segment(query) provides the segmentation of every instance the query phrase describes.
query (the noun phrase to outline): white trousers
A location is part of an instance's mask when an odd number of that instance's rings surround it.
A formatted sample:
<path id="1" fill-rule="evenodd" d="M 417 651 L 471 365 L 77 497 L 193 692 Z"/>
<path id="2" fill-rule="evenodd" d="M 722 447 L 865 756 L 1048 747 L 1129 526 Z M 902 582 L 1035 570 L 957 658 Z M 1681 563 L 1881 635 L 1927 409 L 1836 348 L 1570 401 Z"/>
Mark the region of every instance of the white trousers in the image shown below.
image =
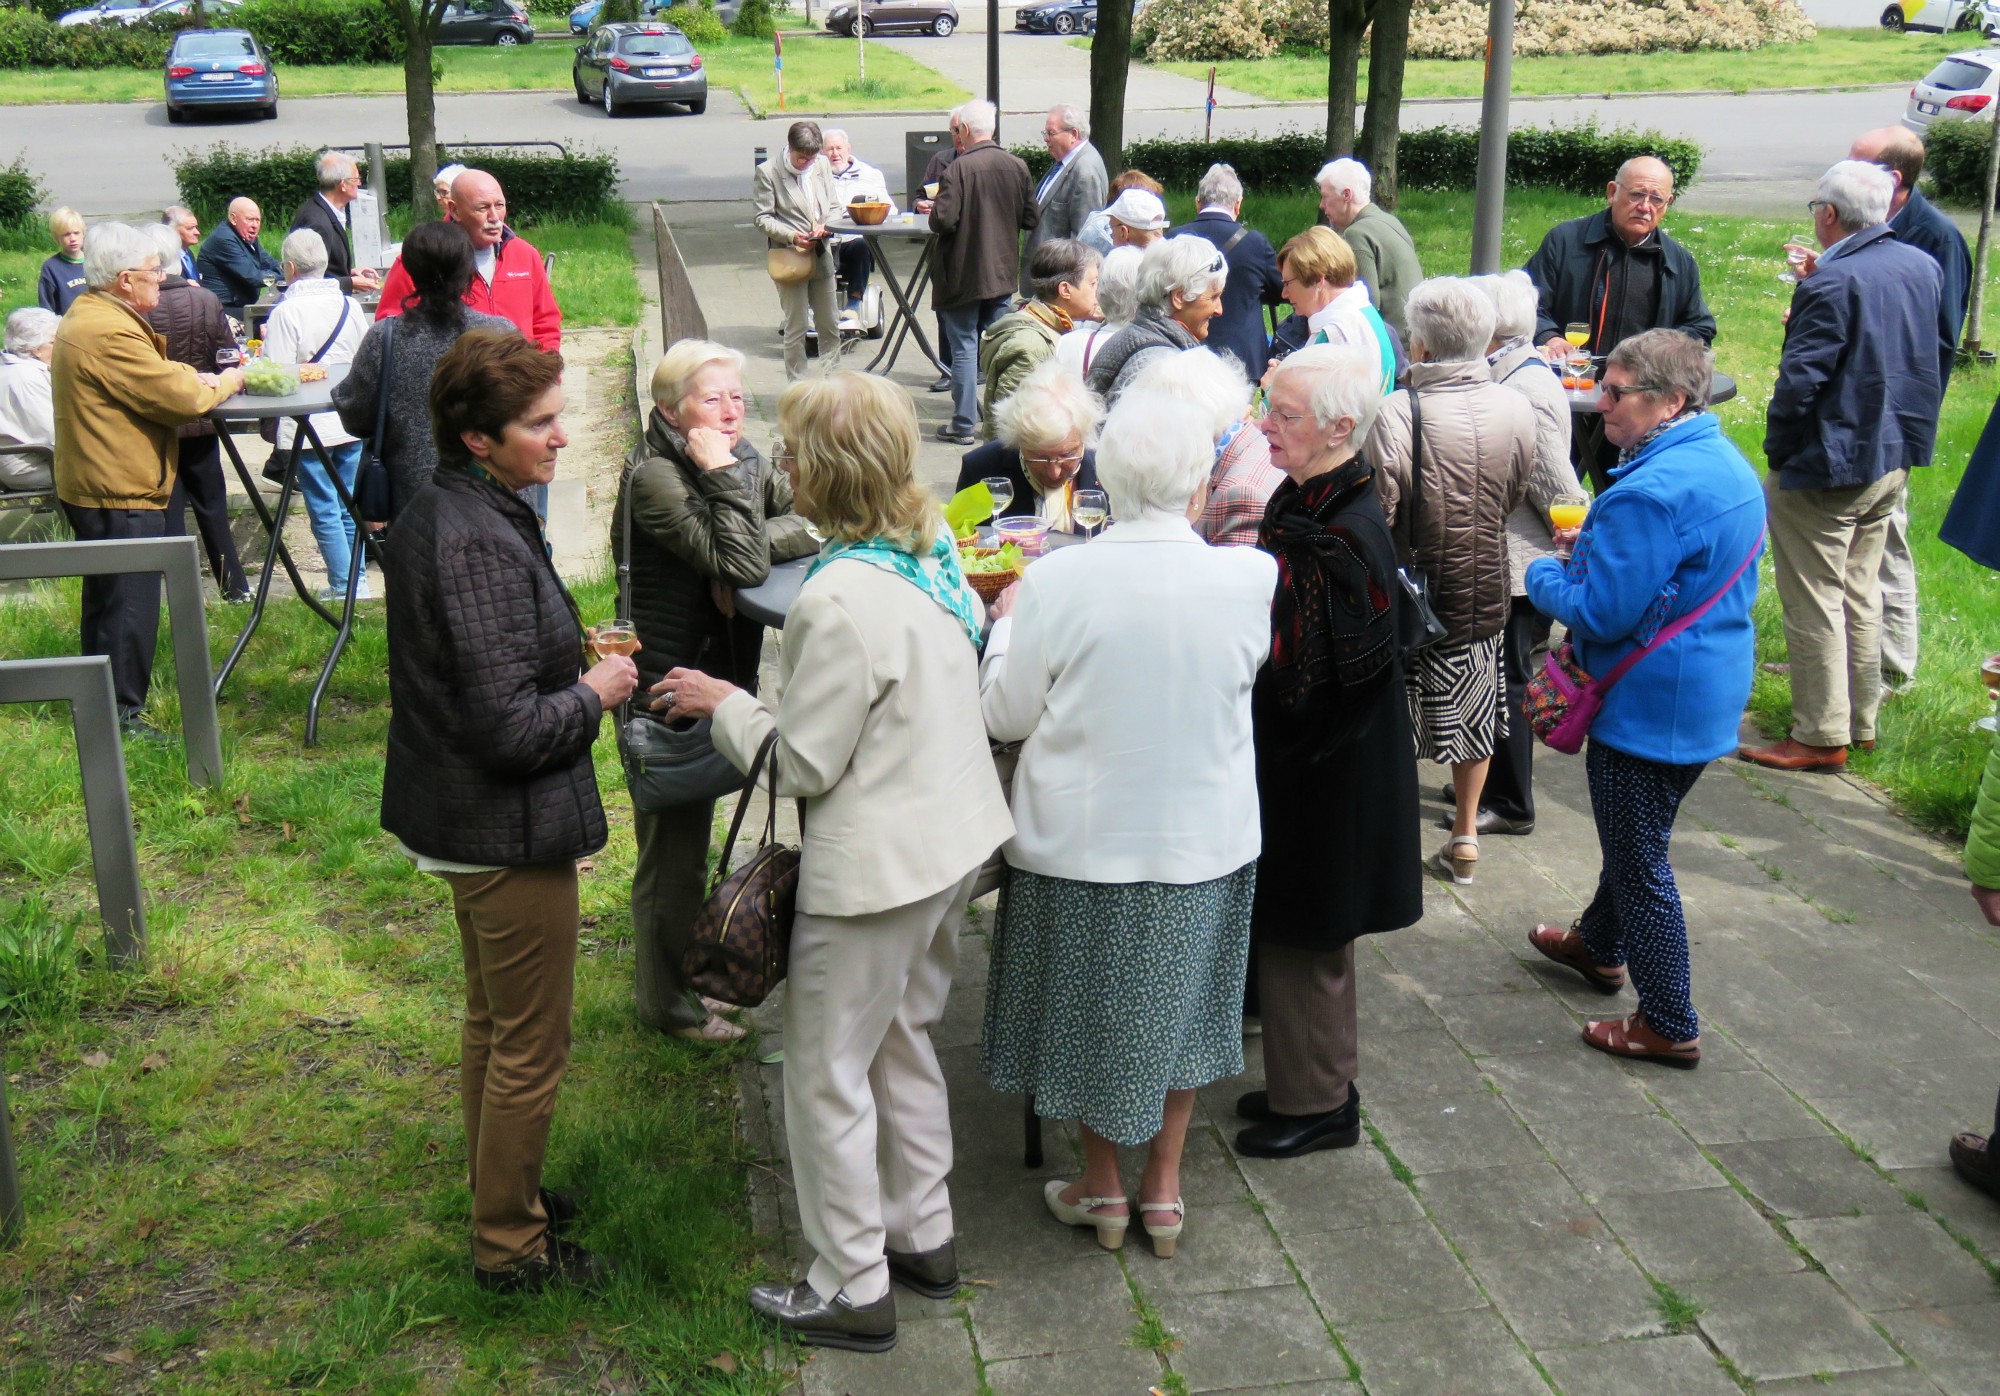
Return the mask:
<path id="1" fill-rule="evenodd" d="M 845 1291 L 850 1303 L 869 1304 L 880 1298 L 890 1286 L 884 1247 L 918 1253 L 942 1246 L 954 1233 L 946 1180 L 952 1165 L 952 1143 L 945 1082 L 928 1033 L 943 1014 L 956 962 L 958 931 L 977 870 L 931 898 L 879 913 L 852 917 L 795 915 L 784 1014 L 783 1096 L 786 1132 L 804 1238 L 817 1254 L 806 1279 L 823 1299 Z"/>
<path id="2" fill-rule="evenodd" d="M 1884 681 L 1899 686 L 1915 676 L 1919 658 L 1918 581 L 1909 539 L 1908 491 L 1907 480 L 1896 499 L 1890 521 L 1880 571 L 1882 594 L 1881 658 Z"/>

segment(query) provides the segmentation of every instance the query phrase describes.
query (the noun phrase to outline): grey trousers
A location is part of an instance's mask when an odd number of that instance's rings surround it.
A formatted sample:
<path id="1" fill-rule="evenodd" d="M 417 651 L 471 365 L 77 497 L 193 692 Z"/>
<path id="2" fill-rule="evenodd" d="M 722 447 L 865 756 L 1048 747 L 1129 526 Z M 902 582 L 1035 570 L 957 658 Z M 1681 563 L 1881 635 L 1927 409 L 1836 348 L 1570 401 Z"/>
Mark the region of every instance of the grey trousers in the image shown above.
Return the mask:
<path id="1" fill-rule="evenodd" d="M 709 1016 L 683 980 L 681 966 L 695 918 L 705 899 L 714 802 L 702 802 L 655 814 L 633 811 L 638 854 L 633 879 L 631 906 L 635 961 L 635 998 L 637 1017 L 644 1027 L 663 1032 L 702 1025 Z"/>
<path id="2" fill-rule="evenodd" d="M 1907 479 L 1903 488 L 1898 491 L 1890 517 L 1880 574 L 1882 597 L 1881 663 L 1884 681 L 1899 687 L 1915 676 L 1920 652 L 1918 581 L 1909 538 L 1908 494 Z"/>
<path id="3" fill-rule="evenodd" d="M 787 381 L 792 382 L 804 377 L 808 370 L 807 337 L 807 312 L 810 308 L 819 343 L 821 369 L 825 370 L 836 361 L 839 346 L 838 313 L 834 291 L 834 269 L 831 257 L 821 250 L 816 259 L 814 275 L 807 281 L 796 283 L 774 283 L 781 305 L 783 354 Z"/>
<path id="4" fill-rule="evenodd" d="M 1285 1115 L 1326 1114 L 1346 1104 L 1358 1069 L 1358 1039 L 1353 942 L 1336 951 L 1318 952 L 1261 944 L 1257 948 L 1266 1083 L 1271 1111 Z"/>

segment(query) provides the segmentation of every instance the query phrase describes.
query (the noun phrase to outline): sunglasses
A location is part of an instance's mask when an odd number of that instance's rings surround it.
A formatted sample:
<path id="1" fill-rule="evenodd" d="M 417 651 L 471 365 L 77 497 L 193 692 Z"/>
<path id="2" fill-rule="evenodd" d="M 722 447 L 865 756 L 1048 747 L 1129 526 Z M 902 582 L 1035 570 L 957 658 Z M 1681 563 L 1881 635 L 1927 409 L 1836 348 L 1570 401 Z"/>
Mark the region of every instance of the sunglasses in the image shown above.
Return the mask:
<path id="1" fill-rule="evenodd" d="M 1619 404 L 1628 396 L 1641 393 L 1655 393 L 1666 391 L 1658 385 L 1644 384 L 1616 385 L 1606 383 L 1602 385 L 1602 395 L 1613 405 Z"/>

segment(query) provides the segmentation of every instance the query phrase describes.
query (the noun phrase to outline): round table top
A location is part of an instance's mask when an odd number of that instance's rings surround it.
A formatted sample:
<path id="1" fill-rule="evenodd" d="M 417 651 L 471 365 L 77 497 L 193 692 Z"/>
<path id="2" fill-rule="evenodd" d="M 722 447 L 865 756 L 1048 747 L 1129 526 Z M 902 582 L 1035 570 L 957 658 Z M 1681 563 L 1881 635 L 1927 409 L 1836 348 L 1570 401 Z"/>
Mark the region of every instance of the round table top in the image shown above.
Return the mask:
<path id="1" fill-rule="evenodd" d="M 875 225 L 861 225 L 848 218 L 835 218 L 826 225 L 830 232 L 849 235 L 880 236 L 913 239 L 933 236 L 927 214 L 906 213 L 892 215 L 883 223 Z"/>
<path id="2" fill-rule="evenodd" d="M 815 554 L 773 566 L 765 581 L 754 587 L 740 589 L 735 596 L 739 612 L 764 625 L 779 628 L 783 627 L 786 615 L 797 597 L 808 572 L 817 558 Z M 1048 547 L 1064 547 L 1089 541 L 1079 535 L 1066 533 L 1050 533 L 1048 537 Z M 992 543 L 990 526 L 982 526 L 980 541 L 985 547 Z"/>
<path id="3" fill-rule="evenodd" d="M 225 423 L 297 418 L 332 411 L 332 390 L 349 374 L 350 364 L 325 365 L 328 377 L 321 381 L 301 384 L 298 392 L 279 397 L 261 396 L 240 392 L 218 404 L 208 415 L 211 420 Z"/>
<path id="4" fill-rule="evenodd" d="M 1601 412 L 1601 389 L 1594 387 L 1585 390 L 1566 389 L 1565 394 L 1573 414 L 1597 414 Z M 1709 403 L 1711 407 L 1729 401 L 1737 395 L 1737 385 L 1732 376 L 1718 371 L 1713 372 Z"/>

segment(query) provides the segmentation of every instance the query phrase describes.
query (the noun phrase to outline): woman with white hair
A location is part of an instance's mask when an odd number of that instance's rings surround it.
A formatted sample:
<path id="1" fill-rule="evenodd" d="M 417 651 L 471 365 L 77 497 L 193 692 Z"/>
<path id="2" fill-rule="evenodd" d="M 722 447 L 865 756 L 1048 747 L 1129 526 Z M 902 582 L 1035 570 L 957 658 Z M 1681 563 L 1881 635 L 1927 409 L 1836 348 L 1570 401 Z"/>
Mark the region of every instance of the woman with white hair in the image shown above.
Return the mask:
<path id="1" fill-rule="evenodd" d="M 997 601 L 980 680 L 987 728 L 994 740 L 1023 743 L 1012 796 L 1015 821 L 990 968 L 980 1066 L 997 1091 L 1029 1093 L 1042 1116 L 1079 1119 L 1087 1163 L 1081 1179 L 1046 1183 L 1045 1204 L 1060 1222 L 1093 1230 L 1104 1249 L 1119 1249 L 1135 1211 L 1161 1257 L 1172 1256 L 1182 1226 L 1180 1160 L 1197 1087 L 1241 1071 L 1241 1005 L 1258 844 L 1250 689 L 1265 656 L 1276 565 L 1258 550 L 1209 548 L 1193 530 L 1212 461 L 1211 420 L 1188 402 L 1132 392 L 1110 410 L 1099 465 L 1117 522 L 1096 542 L 1047 555 Z M 1118 1146 L 1148 1146 L 1135 1200 L 1127 1201 Z"/>
<path id="2" fill-rule="evenodd" d="M 1096 286 L 1097 319 L 1077 325 L 1058 339 L 1055 354 L 1056 359 L 1070 367 L 1079 377 L 1088 377 L 1098 346 L 1107 342 L 1132 321 L 1137 312 L 1137 274 L 1144 252 L 1136 247 L 1120 246 L 1103 255 Z"/>
<path id="3" fill-rule="evenodd" d="M 15 309 L 5 321 L 4 349 L 0 349 L 0 488 L 12 491 L 45 490 L 53 485 L 54 409 L 49 366 L 60 316 L 36 305 Z"/>
<path id="4" fill-rule="evenodd" d="M 286 289 L 263 329 L 266 356 L 281 363 L 352 364 L 370 326 L 368 316 L 328 273 L 328 249 L 319 231 L 303 228 L 292 231 L 281 245 L 280 257 Z M 358 568 L 356 599 L 369 599 L 365 548 L 357 548 L 357 522 L 309 444 L 297 442 L 297 425 L 286 419 L 278 425 L 277 449 L 281 456 L 299 446 L 298 483 L 328 578 L 321 599 L 341 600 L 347 595 L 351 571 Z M 363 443 L 345 427 L 338 412 L 313 414 L 308 420 L 338 478 L 351 497 Z"/>
<path id="5" fill-rule="evenodd" d="M 1113 404 L 1148 357 L 1198 346 L 1206 337 L 1210 322 L 1221 314 L 1228 267 L 1221 253 L 1208 240 L 1191 235 L 1165 239 L 1146 248 L 1137 277 L 1138 305 L 1134 321 L 1098 349 L 1086 378 L 1091 388 Z"/>
<path id="6" fill-rule="evenodd" d="M 1248 420 L 1252 388 L 1234 363 L 1203 347 L 1153 357 L 1135 373 L 1131 391 L 1174 396 L 1204 411 L 1212 425 L 1215 450 L 1205 505 L 1193 524 L 1203 539 L 1217 546 L 1255 546 L 1267 502 L 1285 477 L 1272 462 L 1268 441 Z"/>
<path id="7" fill-rule="evenodd" d="M 996 411 L 996 439 L 964 454 L 955 489 L 962 490 L 989 478 L 1006 478 L 1014 487 L 1007 513 L 1036 515 L 1060 532 L 1073 532 L 1071 510 L 1076 490 L 1099 488 L 1094 451 L 1104 413 L 1103 404 L 1072 370 L 1051 360 L 1030 373 Z"/>
<path id="8" fill-rule="evenodd" d="M 1468 278 L 1495 306 L 1495 327 L 1487 358 L 1494 381 L 1524 395 L 1535 412 L 1536 446 L 1525 499 L 1508 515 L 1507 534 L 1514 589 L 1501 648 L 1509 728 L 1495 750 L 1475 824 L 1478 834 L 1526 835 L 1534 829 L 1532 766 L 1535 738 L 1525 718 L 1525 696 L 1536 653 L 1546 647 L 1552 623 L 1527 599 L 1526 568 L 1535 558 L 1554 555 L 1559 541 L 1548 511 L 1557 497 L 1582 494 L 1570 455 L 1572 416 L 1556 371 L 1532 344 L 1538 311 L 1538 291 L 1527 273 L 1519 270 Z"/>
<path id="9" fill-rule="evenodd" d="M 1253 705 L 1263 846 L 1252 918 L 1267 1088 L 1241 1096 L 1236 1113 L 1252 1123 L 1236 1137 L 1240 1154 L 1286 1158 L 1359 1140 L 1354 940 L 1408 926 L 1422 917 L 1416 768 L 1397 637 L 1396 607 L 1402 604 L 1395 544 L 1360 447 L 1380 404 L 1375 355 L 1349 347 L 1313 346 L 1274 365 L 1262 431 L 1287 478 L 1270 501 L 1258 544 L 1279 559 L 1268 663 L 1259 677 Z"/>
<path id="10" fill-rule="evenodd" d="M 630 613 L 642 646 L 634 657 L 646 686 L 676 667 L 699 668 L 755 693 L 765 629 L 735 609 L 734 591 L 763 582 L 772 564 L 812 554 L 818 545 L 794 510 L 791 483 L 745 437 L 744 355 L 712 340 L 679 340 L 653 370 L 648 425 L 624 476 L 611 525 L 612 556 L 629 572 Z M 690 991 L 682 975 L 682 959 L 705 895 L 714 801 L 703 800 L 661 811 L 633 810 L 638 856 L 631 895 L 637 1017 L 649 1029 L 698 1042 L 733 1042 L 745 1033 Z"/>
<path id="11" fill-rule="evenodd" d="M 1472 883 L 1478 856 L 1477 808 L 1495 743 L 1510 729 L 1500 670 L 1500 648 L 1514 581 L 1505 539 L 1507 517 L 1525 495 L 1536 446 L 1534 411 L 1522 395 L 1493 382 L 1485 357 L 1495 326 L 1492 302 L 1461 278 L 1432 278 L 1413 289 L 1405 306 L 1412 358 L 1407 386 L 1385 400 L 1364 449 L 1375 470 L 1375 484 L 1404 562 L 1430 575 L 1430 602 L 1445 633 L 1442 639 L 1418 651 L 1405 678 L 1418 754 L 1451 765 L 1456 805 L 1450 839 L 1430 864 L 1460 884 Z"/>

